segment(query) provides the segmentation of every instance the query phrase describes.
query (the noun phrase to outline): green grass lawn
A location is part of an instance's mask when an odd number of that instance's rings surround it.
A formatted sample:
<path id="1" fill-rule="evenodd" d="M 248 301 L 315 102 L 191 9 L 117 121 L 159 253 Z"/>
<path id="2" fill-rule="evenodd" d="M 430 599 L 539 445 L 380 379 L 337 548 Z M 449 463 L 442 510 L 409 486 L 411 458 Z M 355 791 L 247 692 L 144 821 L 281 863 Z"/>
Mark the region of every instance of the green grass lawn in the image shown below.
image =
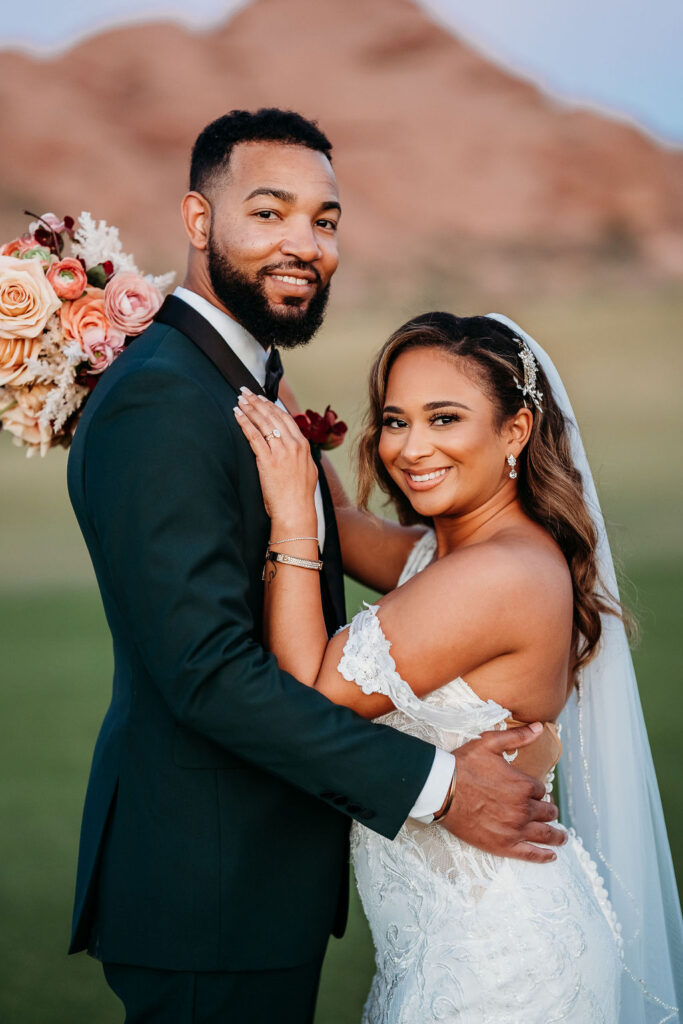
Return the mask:
<path id="1" fill-rule="evenodd" d="M 106 1024 L 122 1020 L 118 1004 L 105 987 L 98 964 L 84 956 L 66 957 L 81 807 L 94 738 L 108 701 L 112 661 L 109 638 L 96 590 L 82 587 L 70 589 L 29 589 L 17 597 L 0 590 L 3 683 L 0 692 L 0 903 L 3 912 L 0 933 L 0 1021 L 9 1024 Z M 683 564 L 649 563 L 633 567 L 632 576 L 643 612 L 645 637 L 637 656 L 641 689 L 679 876 L 683 873 L 683 802 L 678 784 L 680 759 L 679 726 L 670 708 L 681 708 L 676 672 L 676 609 L 683 573 Z M 317 1024 L 355 1024 L 373 971 L 370 937 L 355 898 L 348 931 L 343 941 L 332 940 L 324 972 Z M 360 604 L 361 593 L 354 587 L 349 595 L 350 611 Z"/>

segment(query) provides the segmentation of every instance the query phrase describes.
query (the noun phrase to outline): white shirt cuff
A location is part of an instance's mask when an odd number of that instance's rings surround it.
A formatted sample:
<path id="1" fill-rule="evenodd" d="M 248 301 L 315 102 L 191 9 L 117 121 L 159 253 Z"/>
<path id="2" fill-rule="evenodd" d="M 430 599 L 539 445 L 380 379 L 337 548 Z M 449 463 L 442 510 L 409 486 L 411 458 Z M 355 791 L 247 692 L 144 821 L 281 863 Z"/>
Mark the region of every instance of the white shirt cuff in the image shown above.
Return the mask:
<path id="1" fill-rule="evenodd" d="M 408 816 L 426 824 L 431 823 L 435 815 L 442 806 L 448 793 L 455 770 L 456 765 L 455 756 L 439 748 L 435 748 L 435 755 L 432 767 L 422 790 Z"/>

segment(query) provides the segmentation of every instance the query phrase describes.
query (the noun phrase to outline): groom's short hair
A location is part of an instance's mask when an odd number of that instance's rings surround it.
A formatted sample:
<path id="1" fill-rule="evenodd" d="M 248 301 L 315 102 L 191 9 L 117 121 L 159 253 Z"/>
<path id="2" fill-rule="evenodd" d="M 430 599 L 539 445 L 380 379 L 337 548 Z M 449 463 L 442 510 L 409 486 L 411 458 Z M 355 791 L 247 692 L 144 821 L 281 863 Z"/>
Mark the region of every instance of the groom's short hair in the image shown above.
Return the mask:
<path id="1" fill-rule="evenodd" d="M 256 111 L 234 110 L 212 122 L 203 129 L 193 146 L 190 171 L 190 190 L 204 193 L 213 181 L 227 170 L 233 147 L 241 142 L 271 142 L 293 145 L 299 145 L 321 152 L 330 160 L 332 145 L 316 123 L 295 112 L 276 108 L 263 108 Z"/>

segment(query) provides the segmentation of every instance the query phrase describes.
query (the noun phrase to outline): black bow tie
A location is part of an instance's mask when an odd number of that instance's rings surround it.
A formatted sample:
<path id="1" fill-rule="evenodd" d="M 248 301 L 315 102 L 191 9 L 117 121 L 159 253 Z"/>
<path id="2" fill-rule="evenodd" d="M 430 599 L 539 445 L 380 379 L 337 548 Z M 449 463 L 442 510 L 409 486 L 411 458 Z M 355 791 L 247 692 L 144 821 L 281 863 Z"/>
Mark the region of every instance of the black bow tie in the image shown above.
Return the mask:
<path id="1" fill-rule="evenodd" d="M 265 395 L 270 401 L 275 402 L 278 396 L 279 384 L 284 372 L 279 352 L 275 347 L 272 347 L 266 363 L 266 374 L 264 387 Z"/>

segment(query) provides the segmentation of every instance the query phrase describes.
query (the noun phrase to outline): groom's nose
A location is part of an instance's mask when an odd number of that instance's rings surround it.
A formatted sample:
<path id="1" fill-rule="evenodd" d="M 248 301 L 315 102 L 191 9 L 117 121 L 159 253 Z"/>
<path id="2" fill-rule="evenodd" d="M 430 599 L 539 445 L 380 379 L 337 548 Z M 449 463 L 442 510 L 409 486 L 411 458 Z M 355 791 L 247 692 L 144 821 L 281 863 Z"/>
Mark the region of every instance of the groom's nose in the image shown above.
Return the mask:
<path id="1" fill-rule="evenodd" d="M 290 218 L 286 225 L 286 233 L 280 245 L 281 252 L 285 255 L 293 257 L 302 262 L 311 263 L 322 258 L 322 250 L 314 232 L 313 227 L 307 218 Z"/>

